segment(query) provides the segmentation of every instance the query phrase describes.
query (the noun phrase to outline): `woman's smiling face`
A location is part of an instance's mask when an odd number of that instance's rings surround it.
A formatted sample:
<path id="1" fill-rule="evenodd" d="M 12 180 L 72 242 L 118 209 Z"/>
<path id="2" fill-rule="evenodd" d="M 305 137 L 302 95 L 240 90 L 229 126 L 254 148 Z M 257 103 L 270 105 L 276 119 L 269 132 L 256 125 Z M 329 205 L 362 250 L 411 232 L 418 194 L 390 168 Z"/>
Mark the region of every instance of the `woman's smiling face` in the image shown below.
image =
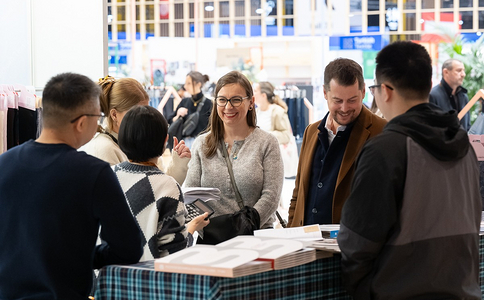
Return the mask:
<path id="1" fill-rule="evenodd" d="M 253 98 L 248 98 L 245 89 L 240 85 L 235 83 L 233 84 L 228 84 L 221 88 L 218 93 L 217 97 L 222 97 L 227 99 L 231 99 L 235 97 L 244 98 L 240 106 L 234 108 L 229 100 L 225 106 L 217 106 L 217 112 L 219 116 L 223 122 L 225 126 L 236 126 L 240 124 L 247 124 L 247 114 L 249 109 L 253 104 Z"/>

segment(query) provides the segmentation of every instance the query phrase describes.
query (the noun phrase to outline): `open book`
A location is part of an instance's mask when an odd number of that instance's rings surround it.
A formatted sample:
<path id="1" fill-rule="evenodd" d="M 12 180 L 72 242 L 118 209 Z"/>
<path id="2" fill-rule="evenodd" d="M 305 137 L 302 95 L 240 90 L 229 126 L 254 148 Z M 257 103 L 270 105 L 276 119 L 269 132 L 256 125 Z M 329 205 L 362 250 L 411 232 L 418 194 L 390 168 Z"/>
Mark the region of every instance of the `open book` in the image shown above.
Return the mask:
<path id="1" fill-rule="evenodd" d="M 315 250 L 303 248 L 303 242 L 282 239 L 264 238 L 259 238 L 252 236 L 239 236 L 232 239 L 214 246 L 208 245 L 196 245 L 193 247 L 187 248 L 165 257 L 155 260 L 155 270 L 167 272 L 206 275 L 224 277 L 238 277 L 258 273 L 275 269 L 283 269 L 307 263 L 316 260 Z"/>

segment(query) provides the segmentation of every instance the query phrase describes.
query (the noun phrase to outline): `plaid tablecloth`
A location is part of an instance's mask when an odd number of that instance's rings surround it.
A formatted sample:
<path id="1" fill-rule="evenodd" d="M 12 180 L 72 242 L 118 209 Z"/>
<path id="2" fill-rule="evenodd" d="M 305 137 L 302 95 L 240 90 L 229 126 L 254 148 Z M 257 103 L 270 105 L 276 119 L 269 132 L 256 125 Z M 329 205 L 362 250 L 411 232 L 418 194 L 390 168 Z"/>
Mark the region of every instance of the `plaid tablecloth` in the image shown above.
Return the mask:
<path id="1" fill-rule="evenodd" d="M 112 299 L 130 299 L 233 299 L 283 299 L 288 300 L 295 299 L 351 299 L 344 290 L 341 283 L 340 256 L 336 254 L 334 257 L 322 259 L 303 265 L 288 269 L 266 272 L 238 278 L 228 278 L 170 273 L 158 272 L 154 271 L 154 262 L 150 261 L 129 266 L 120 266 L 114 265 L 105 267 L 100 271 L 95 294 L 95 300 Z M 480 261 L 480 280 L 481 290 L 484 291 L 484 238 L 481 234 L 479 243 Z"/>
<path id="2" fill-rule="evenodd" d="M 322 259 L 307 264 L 288 269 L 272 271 L 236 278 L 228 278 L 158 272 L 154 271 L 154 262 L 152 261 L 129 266 L 120 266 L 114 265 L 106 267 L 100 270 L 95 296 L 95 300 L 110 299 L 210 299 L 305 299 L 351 299 L 342 288 L 340 273 L 340 256 Z"/>

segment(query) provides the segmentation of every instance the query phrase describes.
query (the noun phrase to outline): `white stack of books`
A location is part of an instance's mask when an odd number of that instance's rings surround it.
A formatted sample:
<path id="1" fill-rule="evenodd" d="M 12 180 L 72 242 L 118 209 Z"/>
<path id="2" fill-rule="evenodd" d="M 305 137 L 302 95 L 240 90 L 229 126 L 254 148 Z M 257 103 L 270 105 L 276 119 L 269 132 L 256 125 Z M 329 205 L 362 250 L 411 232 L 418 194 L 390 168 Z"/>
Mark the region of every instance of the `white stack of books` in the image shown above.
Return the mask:
<path id="1" fill-rule="evenodd" d="M 316 257 L 315 249 L 309 248 L 304 248 L 304 243 L 296 240 L 292 240 L 249 236 L 239 236 L 232 239 L 214 246 L 206 245 L 196 245 L 192 247 L 184 249 L 168 256 L 155 260 L 155 270 L 167 272 L 206 275 L 224 277 L 238 277 L 273 270 L 288 268 L 314 261 Z"/>

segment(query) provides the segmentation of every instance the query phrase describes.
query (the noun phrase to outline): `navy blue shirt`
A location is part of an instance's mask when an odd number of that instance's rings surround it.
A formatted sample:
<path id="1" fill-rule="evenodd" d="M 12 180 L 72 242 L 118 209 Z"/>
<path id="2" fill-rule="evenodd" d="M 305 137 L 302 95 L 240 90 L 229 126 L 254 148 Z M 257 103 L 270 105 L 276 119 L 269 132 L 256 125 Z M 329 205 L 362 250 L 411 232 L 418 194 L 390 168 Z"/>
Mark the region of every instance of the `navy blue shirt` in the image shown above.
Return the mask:
<path id="1" fill-rule="evenodd" d="M 346 126 L 345 131 L 338 131 L 331 144 L 329 144 L 327 129 L 325 127 L 327 121 L 328 113 L 318 127 L 319 130 L 317 147 L 313 159 L 307 202 L 305 206 L 305 212 L 304 225 L 319 224 L 332 224 L 333 196 L 335 187 L 341 164 L 354 122 Z"/>
<path id="2" fill-rule="evenodd" d="M 127 204 L 118 181 L 109 164 L 65 144 L 41 144 L 31 140 L 21 145 L 13 148 L 0 156 L 0 299 L 87 299 L 92 285 L 92 269 L 101 267 L 108 264 L 129 263 L 137 263 L 142 254 L 141 234 Z M 101 236 L 105 242 L 95 246 L 100 224 Z"/>

